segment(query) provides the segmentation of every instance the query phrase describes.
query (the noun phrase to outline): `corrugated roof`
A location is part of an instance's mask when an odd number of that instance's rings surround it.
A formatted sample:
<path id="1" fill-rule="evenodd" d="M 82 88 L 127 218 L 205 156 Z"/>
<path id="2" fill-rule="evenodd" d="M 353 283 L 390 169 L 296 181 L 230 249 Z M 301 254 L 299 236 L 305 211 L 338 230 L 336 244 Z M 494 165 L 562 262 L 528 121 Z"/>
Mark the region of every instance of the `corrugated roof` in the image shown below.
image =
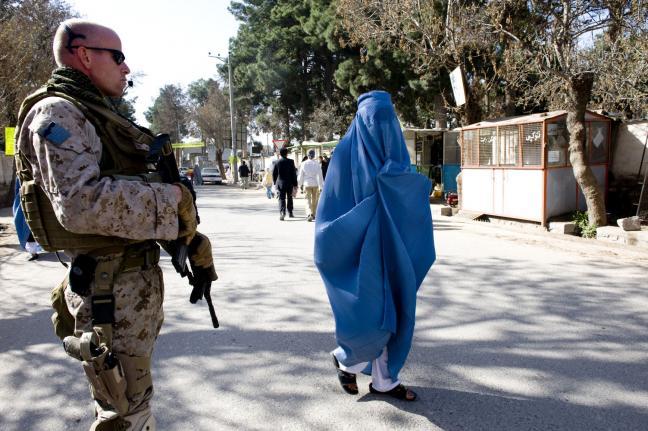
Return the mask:
<path id="1" fill-rule="evenodd" d="M 521 116 L 498 118 L 500 119 L 487 120 L 465 126 L 458 129 L 461 130 L 476 129 L 490 127 L 496 127 L 542 122 L 562 116 L 566 115 L 568 111 L 562 110 L 531 114 Z M 599 119 L 610 120 L 606 117 L 587 110 L 585 120 L 588 121 L 593 121 Z"/>

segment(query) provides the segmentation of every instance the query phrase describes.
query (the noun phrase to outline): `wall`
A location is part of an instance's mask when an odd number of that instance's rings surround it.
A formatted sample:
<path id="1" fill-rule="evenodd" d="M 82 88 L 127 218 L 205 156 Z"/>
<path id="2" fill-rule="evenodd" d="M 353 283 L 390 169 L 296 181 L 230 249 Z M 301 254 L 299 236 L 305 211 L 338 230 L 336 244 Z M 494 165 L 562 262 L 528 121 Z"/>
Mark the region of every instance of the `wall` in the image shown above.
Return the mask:
<path id="1" fill-rule="evenodd" d="M 542 222 L 543 198 L 543 171 L 534 169 L 478 169 L 462 168 L 462 210 L 504 217 Z"/>
<path id="2" fill-rule="evenodd" d="M 13 195 L 12 185 L 14 176 L 14 158 L 11 156 L 6 156 L 2 153 L 0 156 L 0 208 L 11 206 Z"/>
<path id="3" fill-rule="evenodd" d="M 612 156 L 611 172 L 616 179 L 629 178 L 634 179 L 638 173 L 643 150 L 646 143 L 646 137 L 648 133 L 648 120 L 637 120 L 624 123 L 620 126 L 617 134 Z M 647 148 L 641 173 L 642 178 L 648 168 L 648 150 Z"/>
<path id="4" fill-rule="evenodd" d="M 561 167 L 547 169 L 546 215 L 548 219 L 554 216 L 562 215 L 577 210 L 586 211 L 587 207 L 585 199 L 576 181 L 571 167 Z M 604 189 L 606 180 L 606 170 L 604 165 L 594 165 L 590 167 L 601 189 Z"/>

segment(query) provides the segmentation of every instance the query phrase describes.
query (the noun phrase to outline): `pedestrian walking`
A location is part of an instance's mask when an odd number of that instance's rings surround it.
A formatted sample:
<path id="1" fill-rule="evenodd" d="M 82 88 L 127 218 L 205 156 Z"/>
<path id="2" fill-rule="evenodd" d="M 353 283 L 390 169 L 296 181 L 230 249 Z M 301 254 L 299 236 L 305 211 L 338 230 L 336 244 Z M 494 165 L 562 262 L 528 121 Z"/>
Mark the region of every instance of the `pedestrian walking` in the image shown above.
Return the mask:
<path id="1" fill-rule="evenodd" d="M 245 190 L 249 187 L 249 179 L 250 171 L 244 159 L 238 169 L 239 176 L 241 181 L 241 187 L 244 191 Z"/>
<path id="2" fill-rule="evenodd" d="M 307 219 L 309 222 L 314 220 L 316 216 L 316 211 L 320 192 L 323 185 L 323 179 L 320 165 L 315 159 L 315 150 L 311 149 L 307 154 L 308 160 L 305 161 L 300 165 L 298 177 L 298 185 L 304 188 L 307 204 Z"/>
<path id="3" fill-rule="evenodd" d="M 293 190 L 297 185 L 297 178 L 295 165 L 293 160 L 288 158 L 288 149 L 284 147 L 280 149 L 280 160 L 275 164 L 273 172 L 273 181 L 278 190 L 279 198 L 279 204 L 280 220 L 284 220 L 287 209 L 289 217 L 294 217 L 293 212 Z"/>
<path id="4" fill-rule="evenodd" d="M 158 264 L 160 253 L 156 240 L 179 240 L 189 245 L 189 259 L 193 268 L 205 269 L 205 280 L 215 280 L 209 239 L 196 232 L 196 213 L 190 191 L 184 186 L 131 179 L 148 174 L 147 154 L 156 136 L 116 114 L 106 97 L 122 97 L 129 73 L 119 36 L 110 28 L 84 20 L 72 19 L 60 24 L 54 36 L 53 51 L 57 66 L 46 85 L 25 99 L 18 114 L 16 165 L 24 200 L 22 208 L 34 236 L 46 250 L 62 250 L 73 259 L 69 276 L 53 292 L 54 328 L 69 355 L 81 360 L 94 400 L 95 419 L 89 430 L 155 430 L 155 423 L 150 407 L 152 395 L 151 356 L 163 319 L 163 277 Z M 56 382 L 56 387 L 71 389 L 74 382 Z"/>
<path id="5" fill-rule="evenodd" d="M 320 162 L 322 173 L 323 178 L 325 181 L 327 173 L 328 169 L 329 161 L 328 157 L 325 155 L 321 156 L 320 157 Z"/>
<path id="6" fill-rule="evenodd" d="M 266 168 L 266 170 L 263 181 L 263 184 L 266 189 L 266 194 L 268 199 L 270 199 L 274 198 L 274 194 L 272 190 L 274 183 L 273 185 L 273 180 L 272 173 L 270 169 L 271 168 Z"/>
<path id="7" fill-rule="evenodd" d="M 371 374 L 370 392 L 408 401 L 416 400 L 417 395 L 401 383 L 398 376 L 407 358 L 412 342 L 417 291 L 435 258 L 431 216 L 428 200 L 430 180 L 411 171 L 409 157 L 398 121 L 388 92 L 374 91 L 359 96 L 357 115 L 332 156 L 318 209 L 315 239 L 315 262 L 324 282 L 335 319 L 337 348 L 331 353 L 339 381 L 344 391 L 350 394 L 358 394 L 356 375 L 361 372 Z"/>
<path id="8" fill-rule="evenodd" d="M 201 185 L 204 183 L 203 182 L 200 165 L 196 164 L 195 163 L 193 170 L 192 180 L 194 185 Z"/>

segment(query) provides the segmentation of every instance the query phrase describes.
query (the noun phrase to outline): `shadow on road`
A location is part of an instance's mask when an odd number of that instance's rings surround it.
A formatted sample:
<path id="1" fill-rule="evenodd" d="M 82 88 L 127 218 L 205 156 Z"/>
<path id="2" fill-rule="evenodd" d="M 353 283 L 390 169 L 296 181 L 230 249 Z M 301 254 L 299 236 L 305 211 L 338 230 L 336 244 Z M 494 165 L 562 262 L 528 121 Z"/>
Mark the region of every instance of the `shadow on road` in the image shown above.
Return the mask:
<path id="1" fill-rule="evenodd" d="M 334 347 L 333 320 L 323 287 L 312 264 L 312 251 L 293 251 L 291 242 L 275 251 L 276 232 L 259 229 L 241 232 L 204 225 L 213 242 L 216 267 L 221 277 L 211 291 L 223 327 L 211 330 L 205 303 L 187 307 L 189 288 L 173 274 L 166 255 L 162 261 L 166 278 L 165 323 L 154 354 L 155 399 L 153 404 L 160 430 L 254 429 L 360 429 L 527 430 L 645 430 L 648 419 L 648 324 L 645 267 L 621 265 L 606 258 L 585 260 L 553 253 L 541 262 L 536 256 L 542 248 L 527 249 L 512 242 L 502 242 L 499 254 L 488 248 L 496 239 L 472 243 L 455 254 L 439 247 L 438 259 L 420 289 L 413 349 L 400 378 L 418 392 L 420 400 L 409 403 L 367 393 L 368 377 L 359 376 L 361 395 L 354 397 L 341 392 L 328 352 Z M 0 381 L 0 426 L 1 430 L 49 429 L 86 430 L 90 421 L 90 403 L 81 367 L 65 355 L 52 331 L 47 300 L 51 288 L 63 277 L 64 269 L 54 269 L 54 262 L 22 262 L 14 255 L 0 258 L 0 273 L 4 295 L 0 305 Z M 261 214 L 276 218 L 276 205 L 260 200 L 243 209 L 230 207 L 241 190 L 220 187 L 199 192 L 199 197 L 219 193 L 210 204 L 224 218 Z M 36 268 L 43 270 L 42 286 L 24 277 Z M 434 226 L 438 232 L 456 230 L 457 226 L 443 220 Z"/>

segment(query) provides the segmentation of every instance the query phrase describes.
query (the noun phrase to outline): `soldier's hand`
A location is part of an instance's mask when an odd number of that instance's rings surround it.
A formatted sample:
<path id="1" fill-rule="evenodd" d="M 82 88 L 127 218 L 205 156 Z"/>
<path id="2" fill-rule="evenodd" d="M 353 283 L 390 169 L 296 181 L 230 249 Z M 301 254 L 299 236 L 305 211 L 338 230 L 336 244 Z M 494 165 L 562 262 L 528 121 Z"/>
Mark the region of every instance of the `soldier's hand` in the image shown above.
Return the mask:
<path id="1" fill-rule="evenodd" d="M 185 238 L 186 244 L 190 244 L 191 241 L 196 232 L 197 224 L 196 212 L 192 195 L 190 191 L 186 187 L 181 184 L 177 183 L 176 186 L 180 188 L 182 196 L 178 204 L 179 229 L 178 238 Z"/>
<path id="2" fill-rule="evenodd" d="M 188 253 L 189 259 L 193 267 L 207 268 L 213 265 L 212 249 L 211 244 L 207 236 L 197 231 L 188 248 Z"/>

